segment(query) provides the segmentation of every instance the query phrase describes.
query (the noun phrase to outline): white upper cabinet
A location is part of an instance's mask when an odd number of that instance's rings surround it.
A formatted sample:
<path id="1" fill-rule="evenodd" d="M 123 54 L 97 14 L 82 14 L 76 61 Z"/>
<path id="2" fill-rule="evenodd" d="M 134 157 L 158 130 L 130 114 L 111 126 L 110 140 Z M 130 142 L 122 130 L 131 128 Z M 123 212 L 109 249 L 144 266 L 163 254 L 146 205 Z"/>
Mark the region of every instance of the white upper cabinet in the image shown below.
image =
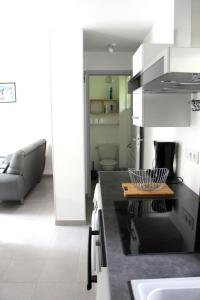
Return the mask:
<path id="1" fill-rule="evenodd" d="M 167 49 L 168 45 L 164 44 L 141 44 L 140 46 L 134 54 L 132 58 L 132 75 L 133 77 L 138 74 L 144 71 L 156 61 L 163 52 L 164 51 Z"/>
<path id="2" fill-rule="evenodd" d="M 144 127 L 185 127 L 190 126 L 190 106 L 189 101 L 188 94 L 163 94 L 165 93 L 160 94 L 140 93 L 137 90 L 137 94 L 133 92 L 133 124 L 137 126 Z"/>
<path id="3" fill-rule="evenodd" d="M 142 71 L 143 67 L 144 48 L 144 47 L 143 43 L 134 54 L 132 58 L 132 75 L 133 77 Z"/>

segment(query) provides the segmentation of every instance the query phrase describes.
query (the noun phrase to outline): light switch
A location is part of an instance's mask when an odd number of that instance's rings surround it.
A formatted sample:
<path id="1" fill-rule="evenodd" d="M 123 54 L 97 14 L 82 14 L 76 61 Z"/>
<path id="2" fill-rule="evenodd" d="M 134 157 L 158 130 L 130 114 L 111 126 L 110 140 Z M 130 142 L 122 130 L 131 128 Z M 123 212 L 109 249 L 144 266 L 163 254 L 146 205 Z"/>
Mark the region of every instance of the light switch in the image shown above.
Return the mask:
<path id="1" fill-rule="evenodd" d="M 187 148 L 186 147 L 185 154 L 185 158 L 190 161 L 196 164 L 199 164 L 199 151 L 193 149 Z"/>

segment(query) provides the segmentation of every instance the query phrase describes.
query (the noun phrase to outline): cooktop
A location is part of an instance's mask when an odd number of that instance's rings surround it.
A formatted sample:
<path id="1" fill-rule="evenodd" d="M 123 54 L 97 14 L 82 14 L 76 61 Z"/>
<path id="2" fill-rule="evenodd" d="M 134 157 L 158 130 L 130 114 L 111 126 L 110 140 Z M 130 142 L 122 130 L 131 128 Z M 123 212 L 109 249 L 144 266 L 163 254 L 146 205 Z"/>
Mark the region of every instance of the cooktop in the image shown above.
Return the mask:
<path id="1" fill-rule="evenodd" d="M 134 199 L 129 200 L 119 201 L 114 201 L 114 204 L 119 226 L 124 253 L 127 255 L 166 253 L 187 253 L 200 252 L 200 233 L 199 210 L 199 201 L 187 201 L 175 198 L 160 199 L 156 198 L 154 199 L 150 198 Z"/>

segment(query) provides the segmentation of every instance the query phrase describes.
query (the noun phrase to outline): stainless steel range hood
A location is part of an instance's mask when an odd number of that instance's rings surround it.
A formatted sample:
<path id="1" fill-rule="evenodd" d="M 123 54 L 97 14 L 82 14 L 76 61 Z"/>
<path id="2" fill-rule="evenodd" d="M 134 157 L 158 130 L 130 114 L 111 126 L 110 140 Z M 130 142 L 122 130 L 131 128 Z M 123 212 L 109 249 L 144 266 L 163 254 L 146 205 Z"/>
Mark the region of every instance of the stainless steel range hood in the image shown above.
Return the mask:
<path id="1" fill-rule="evenodd" d="M 185 93 L 200 92 L 200 48 L 172 47 L 168 47 L 156 54 L 156 57 L 140 72 L 135 75 L 129 82 L 129 93 L 131 93 L 139 88 L 142 88 L 143 92 L 162 93 Z M 143 57 L 143 61 L 145 61 L 145 57 Z M 145 56 L 145 53 L 142 55 Z"/>

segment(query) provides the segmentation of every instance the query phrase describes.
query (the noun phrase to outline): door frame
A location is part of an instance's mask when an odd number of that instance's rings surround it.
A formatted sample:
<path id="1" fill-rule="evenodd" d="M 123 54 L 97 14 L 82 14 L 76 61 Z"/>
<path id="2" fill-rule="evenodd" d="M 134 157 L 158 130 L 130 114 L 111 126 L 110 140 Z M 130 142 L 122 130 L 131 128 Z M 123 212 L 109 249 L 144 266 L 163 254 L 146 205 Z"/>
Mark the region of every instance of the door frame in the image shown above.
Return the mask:
<path id="1" fill-rule="evenodd" d="M 90 196 L 91 194 L 91 187 L 90 166 L 90 132 L 89 111 L 89 76 L 93 75 L 99 76 L 97 75 L 107 76 L 111 75 L 115 76 L 120 75 L 118 76 L 124 75 L 131 76 L 132 74 L 132 70 L 85 70 L 84 73 L 84 119 L 85 139 L 85 184 L 86 196 Z"/>

